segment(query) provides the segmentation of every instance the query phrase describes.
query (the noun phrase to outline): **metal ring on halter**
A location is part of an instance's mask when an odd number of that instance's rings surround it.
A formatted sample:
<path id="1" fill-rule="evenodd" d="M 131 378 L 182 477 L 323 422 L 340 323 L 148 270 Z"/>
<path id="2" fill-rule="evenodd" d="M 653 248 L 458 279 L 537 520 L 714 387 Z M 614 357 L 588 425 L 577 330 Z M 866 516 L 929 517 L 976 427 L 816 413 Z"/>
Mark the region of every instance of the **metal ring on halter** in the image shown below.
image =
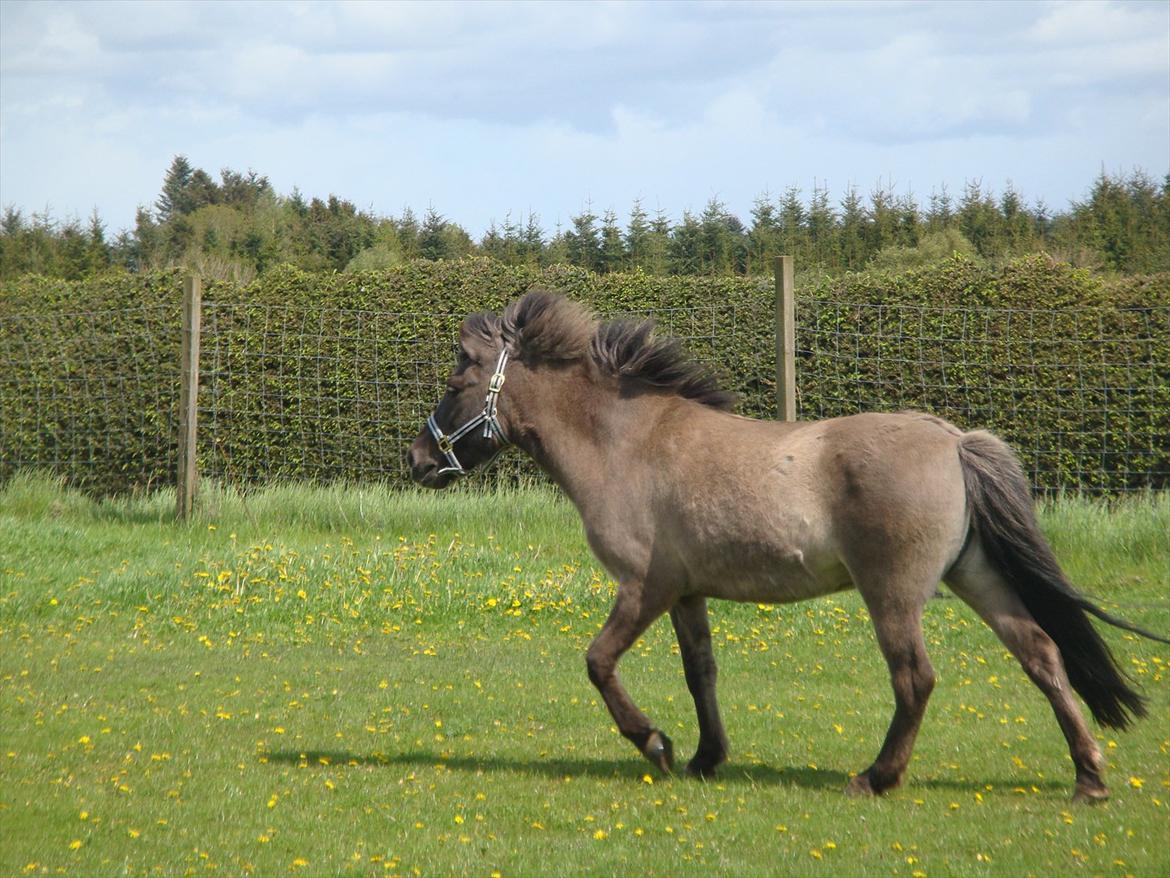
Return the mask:
<path id="1" fill-rule="evenodd" d="M 497 415 L 497 400 L 505 381 L 504 371 L 508 358 L 507 350 L 503 349 L 500 354 L 495 370 L 490 380 L 483 410 L 450 434 L 445 434 L 439 426 L 433 412 L 428 418 L 426 424 L 449 465 L 439 470 L 440 475 L 446 473 L 466 474 L 467 470 L 462 466 L 455 453 L 454 446 L 457 441 L 480 425 L 484 425 L 483 438 L 495 437 L 499 444 L 497 450 L 486 463 L 490 463 L 509 442 Z"/>

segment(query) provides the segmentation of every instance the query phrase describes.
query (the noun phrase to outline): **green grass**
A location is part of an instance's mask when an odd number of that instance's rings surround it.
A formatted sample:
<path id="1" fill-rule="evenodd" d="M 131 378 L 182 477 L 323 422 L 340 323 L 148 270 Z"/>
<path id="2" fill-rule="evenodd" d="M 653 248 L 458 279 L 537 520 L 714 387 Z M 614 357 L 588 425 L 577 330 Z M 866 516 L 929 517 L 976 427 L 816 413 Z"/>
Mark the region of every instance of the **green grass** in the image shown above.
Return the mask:
<path id="1" fill-rule="evenodd" d="M 1073 769 L 1047 704 L 981 622 L 957 599 L 932 600 L 924 623 L 939 679 L 905 786 L 877 802 L 847 799 L 840 788 L 875 755 L 892 710 L 888 681 L 862 606 L 853 593 L 781 608 L 712 603 L 723 712 L 733 748 L 732 761 L 714 783 L 658 777 L 618 734 L 584 672 L 583 652 L 608 610 L 614 587 L 588 554 L 573 509 L 548 489 L 535 488 L 504 494 L 391 492 L 376 488 L 277 487 L 244 496 L 208 485 L 195 522 L 175 525 L 168 493 L 97 503 L 38 477 L 19 477 L 0 491 L 0 874 L 138 875 L 142 874 L 705 875 L 1165 875 L 1170 866 L 1170 649 L 1109 628 L 1106 637 L 1150 701 L 1151 717 L 1126 734 L 1101 733 L 1114 798 L 1098 808 L 1069 805 Z M 1160 494 L 1106 506 L 1068 498 L 1044 508 L 1044 524 L 1074 581 L 1121 614 L 1155 631 L 1170 631 L 1170 497 Z M 689 756 L 698 734 L 669 625 L 654 625 L 623 661 L 622 675 L 633 696 Z"/>

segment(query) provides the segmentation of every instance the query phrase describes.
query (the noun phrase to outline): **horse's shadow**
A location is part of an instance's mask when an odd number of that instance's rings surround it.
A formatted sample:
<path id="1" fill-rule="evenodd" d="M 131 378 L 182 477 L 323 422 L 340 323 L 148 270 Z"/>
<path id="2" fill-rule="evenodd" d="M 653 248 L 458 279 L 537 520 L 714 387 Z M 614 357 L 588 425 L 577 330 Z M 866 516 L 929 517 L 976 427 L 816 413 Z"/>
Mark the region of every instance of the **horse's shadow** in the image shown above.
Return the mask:
<path id="1" fill-rule="evenodd" d="M 359 754 L 342 750 L 280 750 L 263 753 L 269 763 L 315 766 L 404 766 L 422 770 L 441 765 L 446 769 L 470 774 L 507 773 L 558 780 L 571 777 L 640 781 L 645 774 L 655 772 L 644 761 L 637 759 L 606 760 L 600 759 L 512 759 L 504 757 L 448 756 L 428 750 L 413 750 L 395 754 L 375 753 Z M 843 790 L 850 779 L 848 774 L 839 770 L 794 766 L 774 766 L 766 764 L 739 765 L 732 763 L 721 767 L 716 782 L 722 785 L 753 787 L 762 786 L 785 786 L 811 790 Z M 998 791 L 1022 786 L 1022 779 L 971 780 L 939 778 L 919 778 L 909 780 L 909 787 L 936 790 L 983 791 L 988 783 Z M 1028 781 L 1026 785 L 1045 790 L 1061 790 L 1064 785 L 1057 781 L 1045 779 L 1041 781 Z"/>

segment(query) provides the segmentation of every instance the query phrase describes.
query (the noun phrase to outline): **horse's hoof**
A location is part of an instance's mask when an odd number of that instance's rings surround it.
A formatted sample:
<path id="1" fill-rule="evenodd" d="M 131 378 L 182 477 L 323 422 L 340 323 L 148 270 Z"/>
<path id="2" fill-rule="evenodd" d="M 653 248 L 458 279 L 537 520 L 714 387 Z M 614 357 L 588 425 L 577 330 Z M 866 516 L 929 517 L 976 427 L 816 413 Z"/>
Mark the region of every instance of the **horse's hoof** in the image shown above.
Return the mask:
<path id="1" fill-rule="evenodd" d="M 702 780 L 706 780 L 714 778 L 717 773 L 717 765 L 696 759 L 692 759 L 686 766 L 686 774 L 691 777 Z"/>
<path id="2" fill-rule="evenodd" d="M 864 773 L 852 777 L 843 792 L 848 796 L 861 798 L 864 797 L 868 798 L 877 795 L 877 791 L 873 790 L 868 774 Z"/>
<path id="3" fill-rule="evenodd" d="M 1109 796 L 1109 792 L 1105 784 L 1078 784 L 1072 798 L 1072 802 L 1077 803 L 1090 804 L 1096 804 L 1108 800 Z"/>
<path id="4" fill-rule="evenodd" d="M 652 730 L 642 751 L 644 756 L 664 774 L 671 774 L 673 769 L 673 746 L 671 740 L 659 730 Z"/>
<path id="5" fill-rule="evenodd" d="M 711 779 L 716 776 L 718 767 L 726 760 L 726 753 L 713 754 L 701 751 L 695 754 L 686 767 L 686 774 L 691 777 L 702 779 Z"/>

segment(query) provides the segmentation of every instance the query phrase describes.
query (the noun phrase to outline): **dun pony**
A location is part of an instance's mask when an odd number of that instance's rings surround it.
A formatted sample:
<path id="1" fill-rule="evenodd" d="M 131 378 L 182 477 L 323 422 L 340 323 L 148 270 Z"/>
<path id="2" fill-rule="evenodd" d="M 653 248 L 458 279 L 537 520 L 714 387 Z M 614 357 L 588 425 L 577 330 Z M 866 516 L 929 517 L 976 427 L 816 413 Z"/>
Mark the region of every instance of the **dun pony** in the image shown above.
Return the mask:
<path id="1" fill-rule="evenodd" d="M 1154 639 L 1170 642 L 1101 611 L 1069 583 L 1038 526 L 1027 482 L 1014 454 L 1004 442 L 984 431 L 964 432 L 936 417 L 918 413 L 868 414 L 818 421 L 784 423 L 746 419 L 730 412 L 733 399 L 670 338 L 655 335 L 649 322 L 600 322 L 580 305 L 547 291 L 533 290 L 498 315 L 474 314 L 463 323 L 459 359 L 447 382 L 447 392 L 407 454 L 413 478 L 422 485 L 440 489 L 512 443 L 536 461 L 576 504 L 592 551 L 620 585 L 613 609 L 586 655 L 587 671 L 622 734 L 664 772 L 673 769 L 672 742 L 634 703 L 616 674 L 618 660 L 657 617 L 670 613 L 697 713 L 700 743 L 686 771 L 708 777 L 728 756 L 728 744 L 716 698 L 716 670 L 707 615 L 707 598 L 773 603 L 794 602 L 854 587 L 862 594 L 889 669 L 896 707 L 885 739 L 874 762 L 847 784 L 850 794 L 877 795 L 901 783 L 935 680 L 922 633 L 922 610 L 941 579 L 985 620 L 1049 701 L 1066 738 L 1075 770 L 1075 800 L 1106 798 L 1101 753 L 1072 694 L 1077 692 L 1099 724 L 1119 729 L 1146 713 L 1142 697 L 1131 687 L 1087 615 Z"/>

